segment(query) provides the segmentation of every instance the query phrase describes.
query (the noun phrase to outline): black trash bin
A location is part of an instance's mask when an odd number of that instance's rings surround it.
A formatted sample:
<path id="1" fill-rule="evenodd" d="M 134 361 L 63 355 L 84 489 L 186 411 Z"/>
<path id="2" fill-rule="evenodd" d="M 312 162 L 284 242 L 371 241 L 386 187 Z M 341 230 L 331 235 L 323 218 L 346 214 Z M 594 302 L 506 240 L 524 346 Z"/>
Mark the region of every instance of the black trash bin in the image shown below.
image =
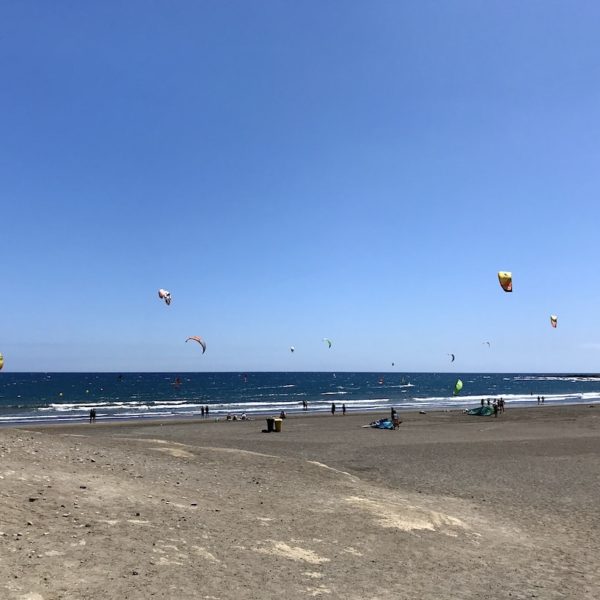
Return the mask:
<path id="1" fill-rule="evenodd" d="M 267 432 L 269 432 L 269 433 L 274 431 L 274 418 L 272 417 L 270 417 L 266 419 L 267 423 Z"/>

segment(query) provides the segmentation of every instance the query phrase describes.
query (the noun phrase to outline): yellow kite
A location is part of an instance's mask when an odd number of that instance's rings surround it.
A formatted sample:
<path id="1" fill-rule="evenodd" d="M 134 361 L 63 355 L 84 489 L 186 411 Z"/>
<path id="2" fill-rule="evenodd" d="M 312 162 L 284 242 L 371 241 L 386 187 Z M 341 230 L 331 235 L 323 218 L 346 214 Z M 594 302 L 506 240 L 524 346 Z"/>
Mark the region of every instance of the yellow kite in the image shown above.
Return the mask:
<path id="1" fill-rule="evenodd" d="M 498 274 L 498 278 L 501 286 L 505 292 L 513 292 L 512 285 L 512 272 L 504 272 L 500 271 Z"/>

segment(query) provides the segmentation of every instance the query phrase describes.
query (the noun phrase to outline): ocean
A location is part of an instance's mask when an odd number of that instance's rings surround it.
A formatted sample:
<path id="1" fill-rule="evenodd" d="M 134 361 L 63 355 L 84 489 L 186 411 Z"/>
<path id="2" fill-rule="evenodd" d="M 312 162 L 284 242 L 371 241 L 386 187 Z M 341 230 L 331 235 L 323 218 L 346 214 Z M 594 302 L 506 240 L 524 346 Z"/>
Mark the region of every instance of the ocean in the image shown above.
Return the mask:
<path id="1" fill-rule="evenodd" d="M 277 414 L 282 410 L 289 414 L 303 412 L 303 401 L 308 402 L 308 410 L 313 413 L 330 411 L 331 403 L 336 403 L 338 411 L 344 403 L 348 412 L 364 411 L 387 412 L 393 406 L 400 410 L 464 409 L 479 404 L 482 398 L 504 398 L 507 407 L 537 404 L 537 396 L 545 396 L 545 404 L 600 403 L 600 375 L 547 374 L 387 373 L 344 372 L 338 373 L 275 372 L 241 373 L 22 373 L 0 372 L 0 424 L 85 421 L 92 407 L 96 408 L 98 421 L 106 420 L 198 417 L 202 406 L 210 406 L 210 418 L 221 418 L 228 413 L 240 415 L 245 412 L 248 417 Z M 464 385 L 461 395 L 453 397 L 454 384 L 459 377 Z"/>

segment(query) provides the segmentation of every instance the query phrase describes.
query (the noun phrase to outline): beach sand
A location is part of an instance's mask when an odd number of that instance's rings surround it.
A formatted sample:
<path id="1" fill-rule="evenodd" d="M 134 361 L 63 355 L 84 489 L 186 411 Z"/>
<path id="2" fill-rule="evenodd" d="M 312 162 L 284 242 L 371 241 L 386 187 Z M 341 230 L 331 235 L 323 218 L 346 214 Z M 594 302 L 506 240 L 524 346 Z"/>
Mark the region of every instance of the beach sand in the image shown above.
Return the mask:
<path id="1" fill-rule="evenodd" d="M 459 412 L 403 413 L 399 431 L 362 429 L 375 415 L 304 416 L 285 419 L 282 433 L 263 434 L 264 419 L 244 422 L 157 422 L 0 429 L 0 598 L 9 600 L 124 599 L 342 598 L 347 599 L 600 599 L 600 407 L 544 407 L 509 409 L 500 418 L 467 416 Z"/>

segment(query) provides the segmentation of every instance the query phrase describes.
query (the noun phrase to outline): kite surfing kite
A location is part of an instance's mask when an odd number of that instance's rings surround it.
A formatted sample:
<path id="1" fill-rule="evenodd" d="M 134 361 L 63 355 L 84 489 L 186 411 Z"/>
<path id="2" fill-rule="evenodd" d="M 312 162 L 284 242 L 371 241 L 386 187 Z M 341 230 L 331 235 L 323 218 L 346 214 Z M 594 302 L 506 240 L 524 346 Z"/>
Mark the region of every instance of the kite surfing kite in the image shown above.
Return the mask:
<path id="1" fill-rule="evenodd" d="M 550 318 L 551 326 L 554 328 L 558 327 L 557 326 L 557 321 L 558 317 L 555 315 L 551 315 Z"/>
<path id="2" fill-rule="evenodd" d="M 487 344 L 489 348 L 490 346 L 491 348 L 491 345 L 489 341 L 485 341 L 481 343 L 483 344 Z"/>
<path id="3" fill-rule="evenodd" d="M 158 294 L 159 298 L 163 300 L 164 300 L 167 305 L 171 304 L 172 297 L 171 299 L 171 293 L 168 291 L 163 289 L 159 289 Z"/>
<path id="4" fill-rule="evenodd" d="M 295 347 L 293 346 L 290 347 L 290 352 L 293 353 L 294 353 L 295 349 Z"/>
<path id="5" fill-rule="evenodd" d="M 0 352 L 0 369 L 1 371 L 4 365 L 4 361 L 3 356 Z"/>
<path id="6" fill-rule="evenodd" d="M 456 396 L 459 394 L 463 387 L 463 383 L 459 378 L 456 382 L 454 389 L 453 395 Z"/>
<path id="7" fill-rule="evenodd" d="M 202 349 L 202 353 L 204 354 L 206 350 L 206 344 L 203 340 L 203 339 L 198 336 L 191 336 L 186 339 L 186 343 L 190 340 L 196 341 L 197 342 L 201 345 Z"/>
<path id="8" fill-rule="evenodd" d="M 512 285 L 512 272 L 505 272 L 499 271 L 498 276 L 499 282 L 502 288 L 506 292 L 513 292 Z"/>
<path id="9" fill-rule="evenodd" d="M 455 361 L 455 355 L 453 354 L 449 354 L 447 355 L 451 357 L 451 363 Z"/>
<path id="10" fill-rule="evenodd" d="M 328 346 L 328 348 L 331 348 L 332 346 L 332 342 L 331 340 L 327 338 L 323 338 L 323 342 L 325 342 Z"/>

